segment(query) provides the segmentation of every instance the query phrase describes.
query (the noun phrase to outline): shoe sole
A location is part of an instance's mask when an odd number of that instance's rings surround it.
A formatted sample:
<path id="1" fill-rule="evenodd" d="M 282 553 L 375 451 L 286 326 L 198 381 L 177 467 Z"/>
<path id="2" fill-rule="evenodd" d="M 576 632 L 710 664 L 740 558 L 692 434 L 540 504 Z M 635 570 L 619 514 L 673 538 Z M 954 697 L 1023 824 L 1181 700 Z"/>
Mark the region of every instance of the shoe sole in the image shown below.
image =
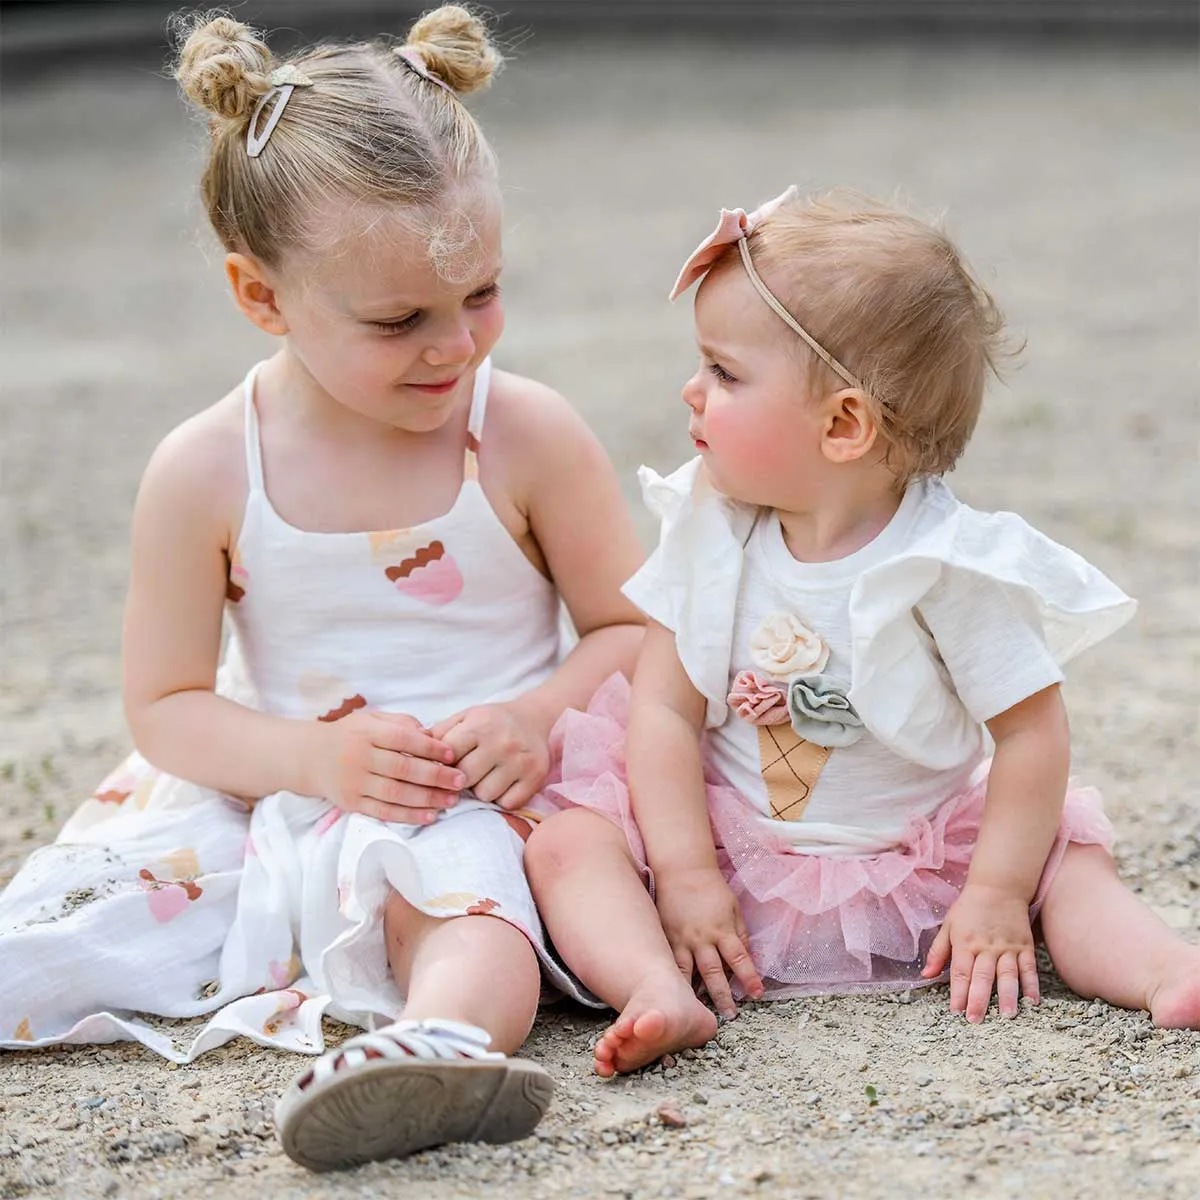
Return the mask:
<path id="1" fill-rule="evenodd" d="M 533 1132 L 549 1105 L 554 1084 L 547 1071 L 521 1058 L 490 1062 L 462 1060 L 375 1060 L 340 1071 L 327 1081 L 300 1089 L 293 1085 L 276 1106 L 276 1127 L 285 1154 L 304 1167 L 319 1172 L 407 1155 L 442 1143 L 475 1141 L 502 1143 L 521 1139 Z"/>

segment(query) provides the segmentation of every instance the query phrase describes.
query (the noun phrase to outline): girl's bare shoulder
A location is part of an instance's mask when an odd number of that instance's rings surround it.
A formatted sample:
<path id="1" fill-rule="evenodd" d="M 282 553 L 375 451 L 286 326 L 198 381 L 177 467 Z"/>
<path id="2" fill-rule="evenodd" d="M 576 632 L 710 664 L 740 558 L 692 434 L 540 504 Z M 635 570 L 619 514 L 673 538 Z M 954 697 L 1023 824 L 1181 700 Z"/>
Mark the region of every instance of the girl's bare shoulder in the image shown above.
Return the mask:
<path id="1" fill-rule="evenodd" d="M 246 460 L 244 393 L 240 385 L 214 404 L 184 421 L 165 436 L 153 452 L 143 475 L 138 504 L 160 505 L 181 515 L 208 516 L 226 526 L 239 520 L 248 488 Z"/>

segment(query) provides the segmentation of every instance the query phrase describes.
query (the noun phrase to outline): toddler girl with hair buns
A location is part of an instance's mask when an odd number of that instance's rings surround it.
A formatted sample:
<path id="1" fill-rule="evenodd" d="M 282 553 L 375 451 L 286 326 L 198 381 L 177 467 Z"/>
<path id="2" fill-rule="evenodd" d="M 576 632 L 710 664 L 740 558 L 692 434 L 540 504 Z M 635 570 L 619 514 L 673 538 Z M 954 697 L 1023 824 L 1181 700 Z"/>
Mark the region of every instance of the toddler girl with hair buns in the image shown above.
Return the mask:
<path id="1" fill-rule="evenodd" d="M 403 1154 L 441 1141 L 519 1139 L 540 1120 L 553 1086 L 541 1067 L 510 1057 L 527 1036 L 543 985 L 591 1001 L 548 948 L 522 867 L 524 840 L 543 811 L 551 726 L 569 706 L 583 707 L 605 677 L 632 667 L 643 621 L 618 587 L 642 559 L 611 465 L 581 419 L 549 388 L 492 367 L 490 354 L 501 332 L 501 199 L 492 152 L 461 97 L 486 85 L 501 61 L 478 18 L 450 5 L 421 18 L 403 44 L 322 45 L 278 61 L 254 31 L 223 15 L 184 21 L 176 74 L 189 100 L 208 115 L 209 149 L 201 187 L 237 307 L 280 347 L 216 404 L 167 435 L 147 467 L 136 506 L 124 647 L 124 695 L 137 751 L 70 819 L 56 843 L 35 853 L 0 898 L 0 1044 L 8 1048 L 133 1039 L 181 1063 L 236 1036 L 319 1055 L 323 1013 L 373 1030 L 318 1058 L 280 1101 L 276 1121 L 286 1152 L 314 1170 Z M 210 1018 L 186 1045 L 137 1015 Z M 563 657 L 559 603 L 566 605 L 580 639 Z M 218 670 L 223 618 L 231 634 Z"/>
<path id="2" fill-rule="evenodd" d="M 683 268 L 674 296 L 700 280 L 694 314 L 701 364 L 682 392 L 698 457 L 664 480 L 645 470 L 645 499 L 663 521 L 659 549 L 624 589 L 651 618 L 632 687 L 626 776 L 624 688 L 608 685 L 588 712 L 565 719 L 561 796 L 580 805 L 540 825 L 527 847 L 526 867 L 547 926 L 566 963 L 621 1015 L 595 1046 L 596 1071 L 608 1076 L 712 1037 L 717 1021 L 691 990 L 695 972 L 720 1012 L 734 1015 L 734 994 L 775 997 L 913 988 L 949 977 L 951 1010 L 982 1021 L 995 988 L 1002 1016 L 1016 1015 L 1019 995 L 1038 1000 L 1034 920 L 1065 983 L 1083 995 L 1149 1011 L 1158 1025 L 1200 1027 L 1200 948 L 1184 943 L 1118 880 L 1109 851 L 1112 831 L 1096 792 L 1068 783 L 1069 740 L 1061 666 L 1130 619 L 1134 603 L 1088 563 L 1008 513 L 982 514 L 959 502 L 943 481 L 970 439 L 1001 333 L 1001 317 L 944 234 L 907 214 L 845 194 L 802 200 L 792 190 L 753 213 L 730 211 Z"/>

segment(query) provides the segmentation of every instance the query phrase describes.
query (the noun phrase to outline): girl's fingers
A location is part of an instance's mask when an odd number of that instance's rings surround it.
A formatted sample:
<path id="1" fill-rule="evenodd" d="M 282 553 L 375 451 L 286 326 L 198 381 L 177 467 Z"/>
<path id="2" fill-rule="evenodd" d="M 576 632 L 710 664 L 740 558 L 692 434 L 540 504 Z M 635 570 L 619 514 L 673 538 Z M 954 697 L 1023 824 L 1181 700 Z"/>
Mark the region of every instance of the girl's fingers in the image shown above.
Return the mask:
<path id="1" fill-rule="evenodd" d="M 367 776 L 362 786 L 362 795 L 389 808 L 400 809 L 427 809 L 437 811 L 451 806 L 459 800 L 457 792 L 405 782 L 372 774 Z M 398 818 L 388 816 L 386 819 L 393 820 Z"/>
<path id="2" fill-rule="evenodd" d="M 437 762 L 452 763 L 458 757 L 450 744 L 433 737 L 419 727 L 412 718 L 391 716 L 384 714 L 372 714 L 382 719 L 377 722 L 372 738 L 373 745 L 380 749 L 407 754 Z"/>
<path id="3" fill-rule="evenodd" d="M 1037 967 L 1036 952 L 1030 948 L 1026 948 L 1018 953 L 1018 965 L 1021 993 L 1034 1004 L 1040 1003 L 1040 981 Z"/>
<path id="4" fill-rule="evenodd" d="M 726 938 L 721 941 L 719 948 L 723 960 L 733 972 L 747 995 L 753 999 L 760 999 L 763 993 L 762 981 L 743 940 L 740 936 Z"/>
<path id="5" fill-rule="evenodd" d="M 363 795 L 358 798 L 358 806 L 354 811 L 384 822 L 411 825 L 427 825 L 433 823 L 437 818 L 440 810 L 436 808 L 423 808 L 388 804 L 374 797 Z"/>
<path id="6" fill-rule="evenodd" d="M 695 952 L 695 962 L 708 993 L 714 1005 L 721 1014 L 727 1017 L 736 1016 L 736 1010 L 731 991 L 719 953 L 713 945 L 704 945 Z"/>
<path id="7" fill-rule="evenodd" d="M 374 775 L 402 782 L 456 793 L 466 786 L 466 778 L 461 769 L 413 755 L 375 748 L 370 755 L 369 770 Z"/>
<path id="8" fill-rule="evenodd" d="M 977 1023 L 982 1021 L 986 1015 L 996 976 L 996 959 L 990 953 L 984 952 L 975 957 L 973 967 L 971 971 L 969 989 L 966 1004 L 966 1015 L 968 1020 Z"/>
<path id="9" fill-rule="evenodd" d="M 996 965 L 996 990 L 999 1012 L 1002 1017 L 1012 1017 L 1016 1015 L 1019 1007 L 1020 981 L 1020 973 L 1017 955 L 1012 952 L 1002 954 Z"/>
<path id="10" fill-rule="evenodd" d="M 439 740 L 445 740 L 447 734 L 454 728 L 464 720 L 464 713 L 458 713 L 450 716 L 430 727 L 428 731 L 433 737 Z"/>

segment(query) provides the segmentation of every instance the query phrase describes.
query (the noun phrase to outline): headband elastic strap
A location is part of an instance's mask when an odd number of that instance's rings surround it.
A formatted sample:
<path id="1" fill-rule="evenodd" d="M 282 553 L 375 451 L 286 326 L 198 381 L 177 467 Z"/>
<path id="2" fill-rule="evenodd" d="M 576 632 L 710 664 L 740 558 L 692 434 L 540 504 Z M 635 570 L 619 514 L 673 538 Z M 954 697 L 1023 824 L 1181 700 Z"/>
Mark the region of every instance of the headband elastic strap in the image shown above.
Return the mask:
<path id="1" fill-rule="evenodd" d="M 737 242 L 743 265 L 752 284 L 761 297 L 776 314 L 840 377 L 851 386 L 864 391 L 866 390 L 860 381 L 845 367 L 828 352 L 802 327 L 767 287 L 759 275 L 752 262 L 747 237 L 743 236 Z"/>

